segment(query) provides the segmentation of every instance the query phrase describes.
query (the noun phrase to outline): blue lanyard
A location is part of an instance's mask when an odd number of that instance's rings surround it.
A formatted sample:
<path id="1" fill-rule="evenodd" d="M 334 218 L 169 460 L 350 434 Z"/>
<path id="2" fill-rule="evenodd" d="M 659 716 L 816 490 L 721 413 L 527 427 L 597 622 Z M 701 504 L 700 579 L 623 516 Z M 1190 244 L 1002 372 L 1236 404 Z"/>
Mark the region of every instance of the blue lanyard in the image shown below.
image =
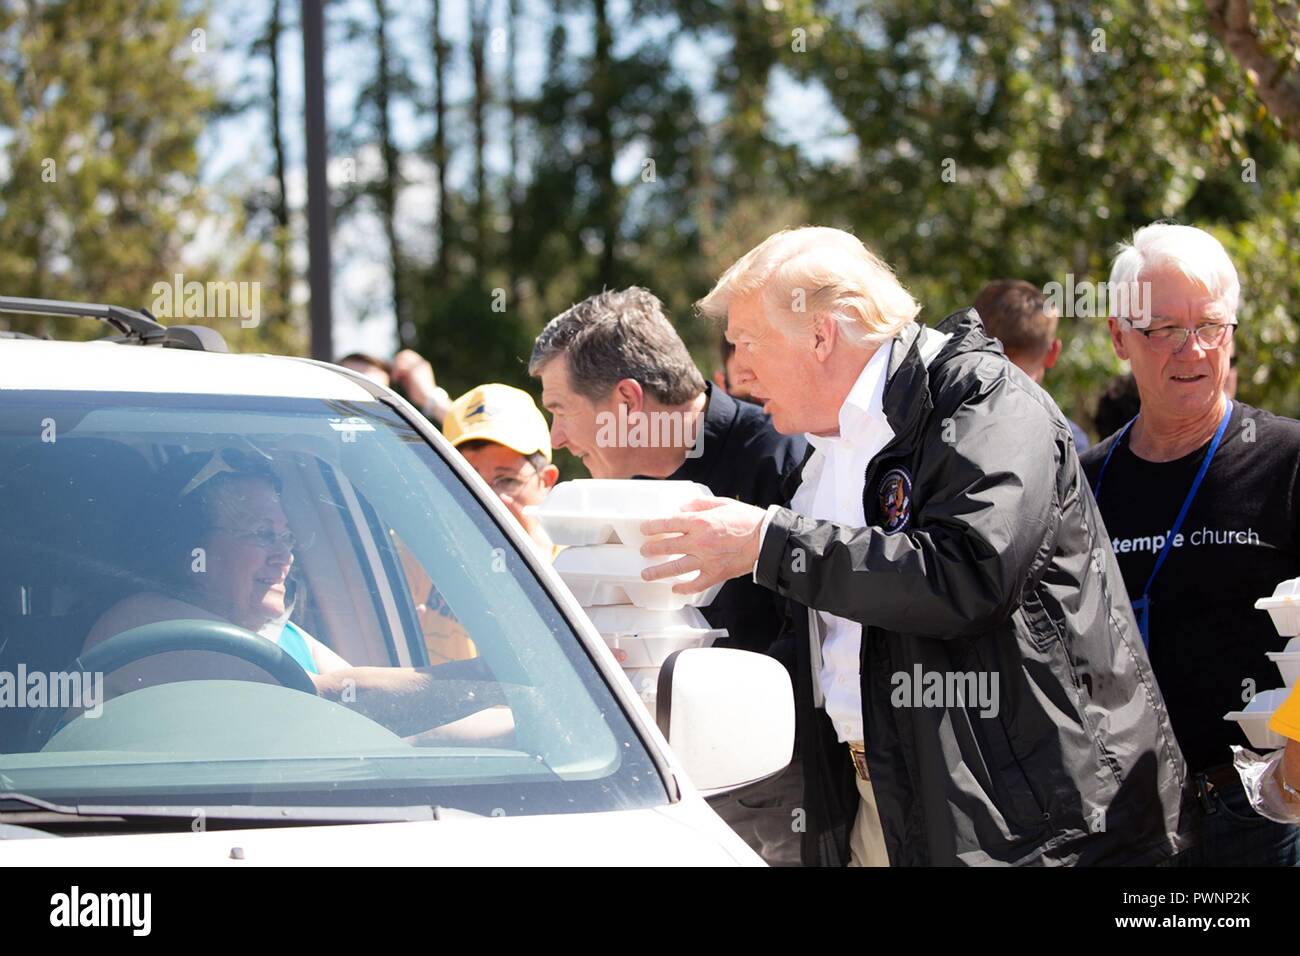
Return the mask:
<path id="1" fill-rule="evenodd" d="M 1149 628 L 1150 590 L 1172 547 L 1174 539 L 1178 534 L 1225 432 L 1231 416 L 1233 405 L 1229 399 L 1219 425 L 1173 525 L 1167 534 L 1166 539 L 1140 597 L 1132 602 L 1144 645 L 1149 647 Z M 1106 470 L 1115 451 L 1119 448 L 1137 417 L 1136 416 L 1125 425 L 1108 451 L 1098 475 L 1094 489 L 1094 496 L 1099 502 L 1102 483 Z"/>

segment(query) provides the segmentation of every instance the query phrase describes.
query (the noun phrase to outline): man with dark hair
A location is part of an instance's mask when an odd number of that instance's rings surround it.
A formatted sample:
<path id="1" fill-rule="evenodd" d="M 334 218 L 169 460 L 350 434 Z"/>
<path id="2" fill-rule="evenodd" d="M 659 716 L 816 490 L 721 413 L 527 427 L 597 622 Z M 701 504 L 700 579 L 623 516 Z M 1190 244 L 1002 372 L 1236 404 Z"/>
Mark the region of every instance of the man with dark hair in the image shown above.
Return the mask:
<path id="1" fill-rule="evenodd" d="M 1014 279 L 989 281 L 976 297 L 974 306 L 989 334 L 1000 340 L 1007 357 L 1040 386 L 1047 371 L 1057 363 L 1062 349 L 1062 342 L 1057 334 L 1059 315 L 1040 290 L 1026 281 Z M 1067 418 L 1078 452 L 1083 453 L 1091 443 L 1080 425 Z"/>
<path id="2" fill-rule="evenodd" d="M 747 387 L 736 382 L 732 369 L 735 359 L 735 345 L 726 339 L 725 333 L 719 333 L 719 348 L 720 366 L 715 371 L 713 378 L 713 383 L 727 392 L 732 398 L 743 401 L 753 402 Z"/>
<path id="3" fill-rule="evenodd" d="M 367 353 L 353 352 L 338 359 L 337 364 L 360 374 L 380 385 L 398 391 L 431 421 L 441 427 L 451 403 L 448 393 L 437 384 L 431 364 L 414 350 L 404 349 L 397 353 L 391 363 Z"/>
<path id="4" fill-rule="evenodd" d="M 352 352 L 338 359 L 335 364 L 342 366 L 358 373 L 385 387 L 392 387 L 393 367 L 391 363 L 371 354 L 360 352 Z"/>
<path id="5" fill-rule="evenodd" d="M 635 287 L 619 291 L 606 291 L 582 301 L 551 321 L 537 338 L 528 371 L 543 381 L 543 406 L 552 413 L 552 446 L 569 448 L 596 478 L 643 477 L 657 478 L 682 477 L 676 473 L 695 444 L 693 439 L 708 404 L 705 382 L 680 337 L 664 315 L 661 302 L 647 290 Z"/>
<path id="6" fill-rule="evenodd" d="M 529 373 L 542 379 L 542 406 L 552 414 L 551 443 L 577 454 L 595 478 L 654 478 L 696 481 L 709 487 L 715 495 L 763 507 L 783 502 L 782 481 L 802 463 L 807 445 L 801 436 L 780 436 L 757 406 L 732 399 L 724 389 L 706 383 L 656 297 L 641 287 L 593 294 L 552 320 L 537 338 L 529 365 Z M 797 863 L 799 836 L 793 830 L 791 812 L 802 786 L 795 764 L 772 782 L 715 810 L 770 863 Z M 748 580 L 729 581 L 703 613 L 712 627 L 726 628 L 730 636 L 717 644 L 770 654 L 793 666 L 793 650 L 786 641 L 773 646 L 781 631 L 783 607 L 771 592 Z"/>
<path id="7" fill-rule="evenodd" d="M 1098 400 L 1094 417 L 1094 422 L 1098 434 L 1104 439 L 1113 434 L 1137 416 L 1140 409 L 1141 400 L 1136 381 L 1131 371 L 1114 376 L 1109 382 L 1105 391 Z"/>
<path id="8" fill-rule="evenodd" d="M 551 446 L 568 449 L 582 460 L 594 478 L 652 478 L 696 481 L 706 485 L 719 497 L 733 498 L 762 507 L 782 501 L 781 481 L 800 466 L 807 445 L 801 437 L 780 436 L 757 407 L 733 400 L 725 391 L 706 383 L 656 297 L 645 289 L 633 287 L 591 296 L 552 320 L 537 338 L 529 366 L 530 373 L 542 379 L 542 406 L 552 414 Z M 748 581 L 730 582 L 704 612 L 713 627 L 726 627 L 730 636 L 719 644 L 766 653 L 780 631 L 780 620 L 769 592 Z"/>

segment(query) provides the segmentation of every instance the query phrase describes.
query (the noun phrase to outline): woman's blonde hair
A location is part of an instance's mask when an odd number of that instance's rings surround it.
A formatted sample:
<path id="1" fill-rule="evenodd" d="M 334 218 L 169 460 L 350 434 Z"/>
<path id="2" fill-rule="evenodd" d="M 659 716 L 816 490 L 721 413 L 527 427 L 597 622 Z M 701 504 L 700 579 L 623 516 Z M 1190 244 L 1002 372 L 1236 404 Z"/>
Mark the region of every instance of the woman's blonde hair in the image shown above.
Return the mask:
<path id="1" fill-rule="evenodd" d="M 921 307 L 899 282 L 890 268 L 853 235 L 838 229 L 811 226 L 780 231 L 762 242 L 727 269 L 710 293 L 696 303 L 700 313 L 716 321 L 725 321 L 731 300 L 761 291 L 761 301 L 768 319 L 782 334 L 791 337 L 808 328 L 815 317 L 828 314 L 839 323 L 840 331 L 850 342 L 863 348 L 889 340 L 917 316 Z"/>

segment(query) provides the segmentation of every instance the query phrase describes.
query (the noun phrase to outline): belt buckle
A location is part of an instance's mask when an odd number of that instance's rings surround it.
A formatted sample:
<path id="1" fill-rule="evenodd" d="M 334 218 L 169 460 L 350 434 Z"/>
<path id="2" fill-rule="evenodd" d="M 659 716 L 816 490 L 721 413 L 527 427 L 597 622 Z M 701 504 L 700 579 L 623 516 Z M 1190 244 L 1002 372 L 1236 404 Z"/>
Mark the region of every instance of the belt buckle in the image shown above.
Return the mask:
<path id="1" fill-rule="evenodd" d="M 1217 789 L 1213 782 L 1204 774 L 1198 774 L 1195 778 L 1195 794 L 1202 810 L 1205 815 L 1215 815 L 1219 809 L 1214 804 L 1212 797 Z"/>
<path id="2" fill-rule="evenodd" d="M 849 749 L 852 762 L 859 779 L 863 781 L 869 781 L 870 779 L 865 756 L 865 751 L 864 747 L 856 747 L 852 744 L 848 744 Z"/>

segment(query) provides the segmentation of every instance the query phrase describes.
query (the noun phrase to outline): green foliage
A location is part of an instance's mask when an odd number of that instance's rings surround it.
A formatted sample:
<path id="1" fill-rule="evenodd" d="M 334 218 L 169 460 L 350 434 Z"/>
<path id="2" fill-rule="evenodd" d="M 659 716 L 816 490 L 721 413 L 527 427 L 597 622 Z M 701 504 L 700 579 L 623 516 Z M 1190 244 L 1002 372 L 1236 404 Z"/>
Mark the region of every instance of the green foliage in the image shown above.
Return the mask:
<path id="1" fill-rule="evenodd" d="M 507 28 L 547 10 L 541 83 L 530 89 L 503 80 L 510 61 L 490 55 L 479 92 L 487 112 L 486 143 L 477 143 L 465 32 L 449 31 L 447 222 L 434 226 L 450 243 L 440 270 L 433 252 L 402 248 L 393 221 L 407 160 L 428 161 L 429 152 L 383 119 L 429 108 L 434 91 L 420 88 L 412 52 L 432 58 L 431 42 L 401 43 L 422 14 L 374 1 L 331 10 L 377 70 L 357 80 L 357 114 L 335 124 L 336 151 L 376 150 L 386 167 L 379 177 L 340 194 L 343 216 L 362 197 L 382 221 L 381 246 L 420 347 L 452 394 L 488 380 L 537 388 L 525 371 L 533 337 L 551 317 L 600 288 L 642 284 L 658 294 L 706 373 L 717 365 L 717 332 L 693 315 L 692 305 L 735 258 L 776 229 L 816 222 L 852 230 L 896 268 L 932 321 L 969 304 L 987 279 L 1018 276 L 1036 284 L 1105 279 L 1116 245 L 1148 222 L 1166 217 L 1209 228 L 1224 241 L 1243 276 L 1238 343 L 1241 398 L 1284 414 L 1300 416 L 1300 376 L 1295 357 L 1300 286 L 1300 150 L 1258 98 L 1259 85 L 1213 35 L 1203 4 L 1189 0 L 1029 0 L 786 0 L 653 0 L 631 5 L 585 0 L 513 5 Z M 183 270 L 187 278 L 262 281 L 264 315 L 285 316 L 250 330 L 220 326 L 239 347 L 302 351 L 303 333 L 290 303 L 280 255 L 289 239 L 255 175 L 198 190 L 197 135 L 220 110 L 210 62 L 191 47 L 205 10 L 185 0 L 71 2 L 0 8 L 0 287 L 4 292 L 149 304 L 151 285 Z M 1119 367 L 1102 319 L 1065 318 L 1063 358 L 1046 381 L 1069 415 L 1089 427 L 1096 398 Z M 848 148 L 820 150 L 809 121 L 775 91 L 793 84 L 825 96 Z M 1284 60 L 1296 34 L 1263 4 L 1255 7 L 1265 48 Z M 682 41 L 711 60 L 689 77 L 678 69 Z M 53 158 L 58 179 L 42 180 L 43 162 Z M 511 132 L 520 149 L 502 169 Z M 389 11 L 382 35 L 373 17 Z"/>
<path id="2" fill-rule="evenodd" d="M 226 200 L 199 191 L 196 143 L 215 104 L 210 64 L 202 10 L 180 0 L 71 0 L 67 2 L 0 6 L 0 159 L 0 286 L 5 294 L 104 302 L 145 309 L 154 301 L 153 287 L 181 271 L 188 280 L 259 281 L 268 278 L 260 248 L 247 242 L 238 212 L 228 219 Z M 245 331 L 236 320 L 215 318 L 184 321 L 215 326 L 234 343 L 276 350 L 300 350 L 302 337 L 282 324 Z M 93 322 L 6 316 L 3 324 L 16 330 L 83 338 L 99 337 L 105 330 Z M 186 244 L 204 227 L 228 230 L 218 252 L 198 261 L 184 255 Z"/>

